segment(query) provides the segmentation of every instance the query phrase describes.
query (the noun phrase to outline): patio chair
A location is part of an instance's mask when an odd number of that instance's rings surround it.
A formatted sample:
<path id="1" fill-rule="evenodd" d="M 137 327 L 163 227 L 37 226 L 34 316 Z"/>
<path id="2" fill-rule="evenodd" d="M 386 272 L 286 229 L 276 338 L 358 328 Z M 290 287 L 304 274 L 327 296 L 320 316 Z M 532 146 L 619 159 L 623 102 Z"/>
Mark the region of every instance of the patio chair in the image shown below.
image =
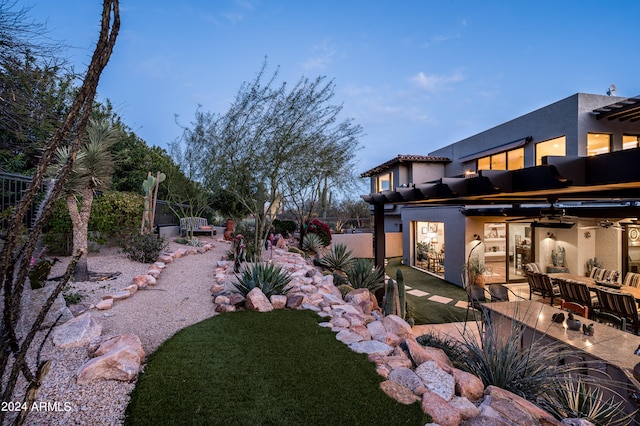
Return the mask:
<path id="1" fill-rule="evenodd" d="M 529 286 L 529 300 L 531 300 L 534 293 L 538 294 L 542 296 L 543 296 L 543 291 L 540 285 L 539 280 L 535 279 L 534 278 L 533 273 L 526 269 L 525 272 Z"/>
<path id="2" fill-rule="evenodd" d="M 505 286 L 501 284 L 490 284 L 486 287 L 488 287 L 488 291 L 490 295 L 491 302 L 496 302 L 509 301 L 509 289 Z"/>
<path id="3" fill-rule="evenodd" d="M 549 275 L 541 273 L 532 273 L 534 281 L 536 280 L 538 281 L 538 285 L 541 289 L 543 300 L 548 296 L 550 297 L 550 305 L 553 306 L 554 302 L 554 297 L 560 296 L 560 290 L 558 286 L 554 284 Z"/>
<path id="4" fill-rule="evenodd" d="M 598 305 L 597 296 L 593 295 L 592 294 L 587 284 L 563 279 L 553 279 L 559 286 L 561 301 L 561 309 L 567 309 L 576 313 L 586 318 L 591 318 L 589 315 L 593 316 L 593 308 Z"/>
<path id="5" fill-rule="evenodd" d="M 626 325 L 629 323 L 633 325 L 633 332 L 636 336 L 640 327 L 640 318 L 635 297 L 631 294 L 612 291 L 597 287 L 596 291 L 599 303 L 596 313 L 596 317 L 608 320 L 613 319 L 615 323 L 619 323 L 621 329 L 626 331 Z"/>

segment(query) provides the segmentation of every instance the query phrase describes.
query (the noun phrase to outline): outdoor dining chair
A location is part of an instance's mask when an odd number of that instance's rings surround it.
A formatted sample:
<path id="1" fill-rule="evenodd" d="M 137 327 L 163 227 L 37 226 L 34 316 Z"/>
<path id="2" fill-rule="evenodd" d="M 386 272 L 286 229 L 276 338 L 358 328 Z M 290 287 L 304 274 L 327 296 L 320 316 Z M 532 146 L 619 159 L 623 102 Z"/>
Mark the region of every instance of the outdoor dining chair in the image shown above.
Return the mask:
<path id="1" fill-rule="evenodd" d="M 558 285 L 554 284 L 549 275 L 541 273 L 532 273 L 534 281 L 538 280 L 537 281 L 537 285 L 541 289 L 543 300 L 548 296 L 550 297 L 550 305 L 553 306 L 554 302 L 554 297 L 560 296 L 560 291 Z"/>
<path id="2" fill-rule="evenodd" d="M 593 315 L 593 307 L 598 305 L 597 296 L 593 295 L 592 294 L 587 284 L 561 279 L 553 279 L 559 286 L 561 301 L 561 309 L 567 309 L 579 314 L 586 318 L 591 318 L 589 314 Z"/>
<path id="3" fill-rule="evenodd" d="M 626 324 L 633 324 L 633 333 L 637 335 L 640 325 L 640 318 L 635 297 L 631 294 L 608 290 L 598 287 L 596 289 L 599 305 L 596 311 L 596 317 L 603 318 L 607 320 L 612 319 L 620 323 L 620 328 L 626 331 Z"/>
<path id="4" fill-rule="evenodd" d="M 525 269 L 525 273 L 529 286 L 529 300 L 531 300 L 534 293 L 538 294 L 542 296 L 543 295 L 543 291 L 541 287 L 540 288 L 539 280 L 534 279 L 534 275 L 533 277 L 534 272 L 528 271 L 530 270 Z"/>

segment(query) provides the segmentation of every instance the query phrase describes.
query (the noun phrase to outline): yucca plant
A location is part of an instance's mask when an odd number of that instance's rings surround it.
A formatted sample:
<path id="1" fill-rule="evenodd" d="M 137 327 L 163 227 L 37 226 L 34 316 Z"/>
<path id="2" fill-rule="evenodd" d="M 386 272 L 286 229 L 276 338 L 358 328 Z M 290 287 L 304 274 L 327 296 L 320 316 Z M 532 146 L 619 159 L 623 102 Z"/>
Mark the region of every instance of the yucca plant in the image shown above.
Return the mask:
<path id="1" fill-rule="evenodd" d="M 462 333 L 463 341 L 462 346 L 466 353 L 465 357 L 461 361 L 462 369 L 479 377 L 483 382 L 485 386 L 493 385 L 510 391 L 531 401 L 535 401 L 549 389 L 554 387 L 557 378 L 573 372 L 580 372 L 580 365 L 565 362 L 569 359 L 578 359 L 578 353 L 556 344 L 534 340 L 527 346 L 522 345 L 525 328 L 520 322 L 512 320 L 508 332 L 503 326 L 499 329 L 489 321 L 485 321 L 484 330 L 480 334 L 480 338 L 474 333 Z"/>
<path id="2" fill-rule="evenodd" d="M 339 270 L 344 271 L 350 267 L 355 261 L 355 259 L 352 255 L 352 251 L 348 250 L 347 249 L 346 245 L 339 243 L 333 245 L 329 251 L 321 257 L 319 261 L 320 265 L 332 271 Z"/>
<path id="3" fill-rule="evenodd" d="M 540 405 L 559 419 L 568 418 L 584 418 L 597 425 L 611 425 L 618 426 L 630 424 L 636 412 L 624 414 L 624 398 L 608 387 L 600 380 L 596 384 L 591 378 L 580 376 L 562 376 L 556 380 L 556 386 L 549 389 L 540 399 Z M 606 399 L 603 391 L 604 387 L 609 392 L 619 397 L 612 396 Z"/>
<path id="4" fill-rule="evenodd" d="M 372 259 L 359 258 L 345 271 L 350 285 L 355 289 L 362 288 L 366 288 L 373 292 L 383 287 L 384 283 L 384 271 L 380 266 L 376 266 Z"/>
<path id="5" fill-rule="evenodd" d="M 325 246 L 321 238 L 318 234 L 312 233 L 306 233 L 303 239 L 302 250 L 306 252 L 312 252 L 317 254 L 320 253 Z"/>
<path id="6" fill-rule="evenodd" d="M 237 281 L 233 284 L 237 291 L 245 296 L 254 288 L 260 288 L 264 294 L 268 297 L 272 295 L 285 295 L 289 290 L 287 287 L 292 279 L 290 274 L 279 266 L 269 263 L 260 262 L 252 264 L 243 268 L 240 274 L 235 274 Z"/>

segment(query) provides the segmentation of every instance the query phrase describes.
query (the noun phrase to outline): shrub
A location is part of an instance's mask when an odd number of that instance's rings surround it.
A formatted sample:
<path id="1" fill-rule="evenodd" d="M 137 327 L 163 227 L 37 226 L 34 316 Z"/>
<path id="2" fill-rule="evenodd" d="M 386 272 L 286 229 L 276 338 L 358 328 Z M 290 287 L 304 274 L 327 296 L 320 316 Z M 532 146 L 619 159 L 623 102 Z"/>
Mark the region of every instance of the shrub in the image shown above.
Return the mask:
<path id="1" fill-rule="evenodd" d="M 320 236 L 316 234 L 312 233 L 308 233 L 303 237 L 302 251 L 308 252 L 319 253 L 325 246 Z"/>
<path id="2" fill-rule="evenodd" d="M 125 235 L 122 239 L 120 243 L 123 252 L 132 260 L 143 263 L 151 263 L 155 261 L 167 245 L 163 237 L 159 237 L 153 234 L 146 234 L 142 235 L 134 231 Z"/>
<path id="3" fill-rule="evenodd" d="M 345 284 L 349 284 L 349 283 L 346 276 L 342 273 L 336 272 L 332 272 L 333 278 L 333 282 L 335 286 L 339 286 Z"/>
<path id="4" fill-rule="evenodd" d="M 290 274 L 279 266 L 268 263 L 259 262 L 244 268 L 240 274 L 236 274 L 237 282 L 233 284 L 237 291 L 245 296 L 254 288 L 260 288 L 267 298 L 273 295 L 285 295 L 288 291 L 287 287 L 292 278 Z"/>
<path id="5" fill-rule="evenodd" d="M 81 293 L 77 292 L 72 292 L 70 293 L 64 293 L 63 296 L 64 299 L 67 304 L 76 304 L 80 302 L 83 298 L 84 297 Z"/>
<path id="6" fill-rule="evenodd" d="M 352 256 L 352 252 L 347 250 L 347 247 L 343 244 L 334 244 L 329 252 L 326 253 L 319 261 L 320 265 L 329 269 L 333 271 L 336 270 L 341 270 L 343 271 L 347 269 L 355 262 L 355 258 Z"/>
<path id="7" fill-rule="evenodd" d="M 272 223 L 272 232 L 275 234 L 280 234 L 286 237 L 288 235 L 293 235 L 297 227 L 296 222 L 291 220 L 285 220 L 275 219 Z"/>
<path id="8" fill-rule="evenodd" d="M 446 336 L 445 336 L 431 332 L 417 337 L 416 340 L 420 345 L 442 349 L 457 369 L 464 366 L 461 361 L 464 357 L 466 353 L 462 344 L 461 343 Z"/>
<path id="9" fill-rule="evenodd" d="M 354 289 L 363 288 L 367 288 L 369 291 L 374 292 L 384 286 L 384 272 L 380 266 L 375 266 L 373 260 L 369 259 L 359 258 L 353 264 L 346 272 L 349 283 Z"/>
<path id="10" fill-rule="evenodd" d="M 603 391 L 603 385 L 601 381 L 596 384 L 595 379 L 580 376 L 576 377 L 564 376 L 557 380 L 556 386 L 552 387 L 542 396 L 540 404 L 543 408 L 559 419 L 570 418 L 584 418 L 597 425 L 626 425 L 631 423 L 635 413 L 624 414 L 624 402 L 625 398 L 610 389 Z M 616 395 L 618 400 L 613 396 L 606 398 L 605 393 Z"/>
<path id="11" fill-rule="evenodd" d="M 309 223 L 306 230 L 307 234 L 309 233 L 318 235 L 321 239 L 324 247 L 328 246 L 331 242 L 331 230 L 327 224 L 317 219 L 312 219 Z"/>
<path id="12" fill-rule="evenodd" d="M 144 198 L 138 194 L 115 191 L 107 191 L 95 198 L 92 207 L 88 226 L 88 230 L 91 240 L 100 244 L 104 244 L 110 239 L 119 236 L 123 229 L 135 229 L 140 227 L 140 217 L 142 213 Z M 46 232 L 43 236 L 43 242 L 48 247 L 51 254 L 62 255 L 70 255 L 72 250 L 72 235 L 73 230 L 65 200 L 61 199 L 56 202 L 46 226 Z"/>

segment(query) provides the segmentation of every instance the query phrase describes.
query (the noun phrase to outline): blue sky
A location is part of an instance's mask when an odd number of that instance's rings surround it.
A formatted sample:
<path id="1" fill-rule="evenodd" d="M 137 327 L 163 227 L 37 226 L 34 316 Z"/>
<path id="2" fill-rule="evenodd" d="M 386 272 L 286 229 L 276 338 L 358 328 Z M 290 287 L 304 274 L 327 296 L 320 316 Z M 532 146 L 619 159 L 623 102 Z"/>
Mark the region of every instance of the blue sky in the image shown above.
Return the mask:
<path id="1" fill-rule="evenodd" d="M 280 67 L 280 80 L 293 84 L 302 76 L 313 78 L 322 74 L 336 81 L 335 103 L 344 103 L 343 114 L 362 126 L 365 134 L 360 141 L 363 149 L 358 152 L 358 174 L 400 154 L 423 154 L 490 128 L 578 92 L 604 94 L 611 83 L 616 84 L 618 96 L 640 96 L 640 59 L 635 46 L 638 39 L 636 20 L 640 15 L 640 2 L 632 1 L 410 1 L 377 1 L 141 0 L 121 0 L 121 29 L 113 55 L 99 84 L 99 99 L 109 98 L 126 124 L 149 144 L 165 147 L 183 132 L 173 119 L 188 126 L 199 104 L 203 110 L 224 113 L 243 82 L 254 79 L 266 55 L 270 72 Z M 33 6 L 29 15 L 37 21 L 47 21 L 50 37 L 71 45 L 67 57 L 84 73 L 99 32 L 101 4 L 100 0 L 18 0 L 18 6 Z"/>

